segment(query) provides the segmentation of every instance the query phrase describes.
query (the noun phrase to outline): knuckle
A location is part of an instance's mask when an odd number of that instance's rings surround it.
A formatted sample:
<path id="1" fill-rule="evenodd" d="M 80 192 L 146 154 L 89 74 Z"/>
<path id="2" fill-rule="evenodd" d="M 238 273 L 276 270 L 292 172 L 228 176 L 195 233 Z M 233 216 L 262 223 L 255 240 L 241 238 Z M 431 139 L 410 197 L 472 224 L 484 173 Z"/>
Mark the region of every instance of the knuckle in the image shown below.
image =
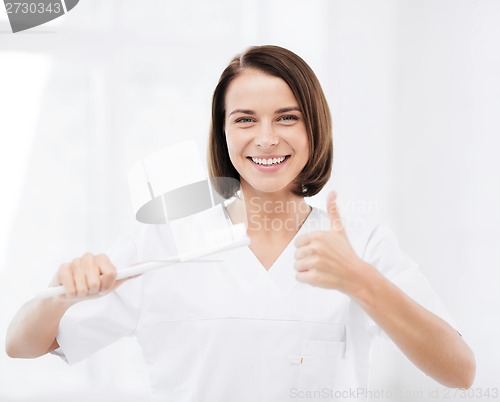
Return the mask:
<path id="1" fill-rule="evenodd" d="M 311 242 L 309 246 L 309 250 L 308 254 L 314 254 L 318 252 L 320 247 L 320 244 L 318 240 L 316 239 L 315 241 Z"/>
<path id="2" fill-rule="evenodd" d="M 90 292 L 95 293 L 100 290 L 100 284 L 98 280 L 90 280 L 88 284 L 89 290 Z"/>
<path id="3" fill-rule="evenodd" d="M 95 264 L 96 259 L 94 255 L 90 253 L 86 252 L 81 258 L 82 263 L 86 265 L 87 266 L 91 266 Z"/>
<path id="4" fill-rule="evenodd" d="M 308 234 L 309 237 L 309 241 L 312 242 L 318 238 L 318 236 L 319 232 L 315 231 L 316 232 L 312 232 Z"/>
<path id="5" fill-rule="evenodd" d="M 339 218 L 337 218 L 333 220 L 332 223 L 331 223 L 334 228 L 334 229 L 341 230 L 343 229 L 343 221 Z"/>
<path id="6" fill-rule="evenodd" d="M 70 265 L 70 268 L 74 270 L 76 269 L 80 269 L 82 264 L 82 259 L 80 258 L 77 258 L 73 259 Z"/>
<path id="7" fill-rule="evenodd" d="M 111 280 L 115 278 L 116 276 L 116 270 L 112 269 L 108 270 L 106 270 L 106 271 L 102 273 L 103 278 L 107 280 Z"/>
<path id="8" fill-rule="evenodd" d="M 96 254 L 96 259 L 101 262 L 106 263 L 110 263 L 110 261 L 107 255 L 102 253 L 97 255 Z"/>
<path id="9" fill-rule="evenodd" d="M 314 240 L 319 241 L 317 240 L 322 240 L 324 237 L 326 232 L 324 231 L 319 230 L 313 233 L 314 239 Z"/>

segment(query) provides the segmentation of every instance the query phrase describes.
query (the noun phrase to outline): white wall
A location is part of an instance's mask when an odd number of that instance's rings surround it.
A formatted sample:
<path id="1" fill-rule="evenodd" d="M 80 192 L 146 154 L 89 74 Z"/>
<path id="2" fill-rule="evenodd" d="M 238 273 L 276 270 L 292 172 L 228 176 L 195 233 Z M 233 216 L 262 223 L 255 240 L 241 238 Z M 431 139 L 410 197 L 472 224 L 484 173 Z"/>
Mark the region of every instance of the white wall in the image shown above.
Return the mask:
<path id="1" fill-rule="evenodd" d="M 419 264 L 455 318 L 461 332 L 476 354 L 478 369 L 475 386 L 484 390 L 499 387 L 495 377 L 500 371 L 500 350 L 494 346 L 500 334 L 500 305 L 497 291 L 500 263 L 495 247 L 500 239 L 498 171 L 500 89 L 500 3 L 493 1 L 431 0 L 383 1 L 213 0 L 141 0 L 83 0 L 68 15 L 25 33 L 11 34 L 4 15 L 0 12 L 0 177 L 2 185 L 0 211 L 0 341 L 13 314 L 26 299 L 45 286 L 60 263 L 87 250 L 102 251 L 133 223 L 126 178 L 128 167 L 140 157 L 183 138 L 196 138 L 203 150 L 206 145 L 211 95 L 220 73 L 232 56 L 252 44 L 272 43 L 285 46 L 301 55 L 317 72 L 331 106 L 334 119 L 335 168 L 331 184 L 310 202 L 322 207 L 327 189 L 338 189 L 346 216 L 364 207 L 371 208 L 365 218 L 385 221 L 397 234 L 402 248 Z M 0 401 L 77 400 L 109 401 L 143 400 L 147 394 L 147 377 L 134 342 L 125 340 L 71 368 L 51 356 L 32 361 L 12 360 L 0 351 Z M 412 367 L 390 343 L 378 340 L 374 356 L 373 390 L 395 390 L 409 395 L 374 397 L 374 400 L 432 400 L 436 384 Z"/>

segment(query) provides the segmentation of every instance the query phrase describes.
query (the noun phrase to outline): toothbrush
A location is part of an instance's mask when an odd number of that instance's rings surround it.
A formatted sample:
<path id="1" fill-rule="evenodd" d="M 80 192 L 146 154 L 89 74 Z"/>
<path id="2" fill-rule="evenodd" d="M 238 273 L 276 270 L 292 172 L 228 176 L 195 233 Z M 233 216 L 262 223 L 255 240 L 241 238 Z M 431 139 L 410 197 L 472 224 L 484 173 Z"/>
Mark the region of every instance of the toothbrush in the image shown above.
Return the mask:
<path id="1" fill-rule="evenodd" d="M 250 240 L 246 233 L 246 226 L 243 224 L 236 224 L 224 229 L 210 232 L 212 237 L 207 237 L 207 246 L 201 249 L 183 253 L 178 256 L 159 260 L 153 260 L 137 263 L 125 268 L 118 270 L 116 278 L 117 280 L 140 275 L 159 268 L 180 264 L 186 261 L 199 262 L 219 262 L 223 260 L 213 260 L 201 258 L 218 252 L 250 245 Z M 65 290 L 64 286 L 60 285 L 54 287 L 50 287 L 41 291 L 36 294 L 36 298 L 48 298 L 64 294 Z"/>

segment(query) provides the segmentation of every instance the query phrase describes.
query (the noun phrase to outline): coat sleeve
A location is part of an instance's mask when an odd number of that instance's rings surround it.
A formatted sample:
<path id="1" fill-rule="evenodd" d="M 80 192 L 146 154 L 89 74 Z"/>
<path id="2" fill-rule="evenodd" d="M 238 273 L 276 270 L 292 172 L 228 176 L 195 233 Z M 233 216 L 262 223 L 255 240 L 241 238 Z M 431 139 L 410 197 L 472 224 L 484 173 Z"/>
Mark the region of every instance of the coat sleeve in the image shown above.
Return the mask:
<path id="1" fill-rule="evenodd" d="M 398 241 L 395 235 L 387 226 L 378 224 L 374 228 L 371 232 L 366 243 L 362 257 L 363 260 L 376 267 L 383 275 L 397 286 L 406 294 L 411 298 L 429 311 L 443 319 L 456 329 L 457 327 L 453 319 L 431 286 L 427 279 L 419 269 L 418 264 L 400 249 Z M 378 335 L 384 334 L 378 325 L 360 309 L 354 308 L 354 319 L 359 323 L 364 320 L 363 325 L 367 327 L 370 333 Z"/>

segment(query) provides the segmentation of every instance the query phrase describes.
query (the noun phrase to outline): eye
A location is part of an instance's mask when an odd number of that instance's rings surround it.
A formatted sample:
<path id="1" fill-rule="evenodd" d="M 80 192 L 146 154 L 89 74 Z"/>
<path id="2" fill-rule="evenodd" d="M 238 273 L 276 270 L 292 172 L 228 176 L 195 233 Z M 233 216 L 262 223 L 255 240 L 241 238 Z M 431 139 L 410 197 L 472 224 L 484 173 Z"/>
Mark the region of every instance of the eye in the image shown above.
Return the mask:
<path id="1" fill-rule="evenodd" d="M 286 123 L 290 124 L 295 122 L 295 121 L 299 120 L 298 116 L 292 115 L 283 115 L 285 116 L 281 116 L 278 120 L 283 122 Z"/>
<path id="2" fill-rule="evenodd" d="M 238 123 L 252 123 L 253 121 L 253 119 L 249 117 L 243 117 L 236 119 L 235 122 Z"/>

